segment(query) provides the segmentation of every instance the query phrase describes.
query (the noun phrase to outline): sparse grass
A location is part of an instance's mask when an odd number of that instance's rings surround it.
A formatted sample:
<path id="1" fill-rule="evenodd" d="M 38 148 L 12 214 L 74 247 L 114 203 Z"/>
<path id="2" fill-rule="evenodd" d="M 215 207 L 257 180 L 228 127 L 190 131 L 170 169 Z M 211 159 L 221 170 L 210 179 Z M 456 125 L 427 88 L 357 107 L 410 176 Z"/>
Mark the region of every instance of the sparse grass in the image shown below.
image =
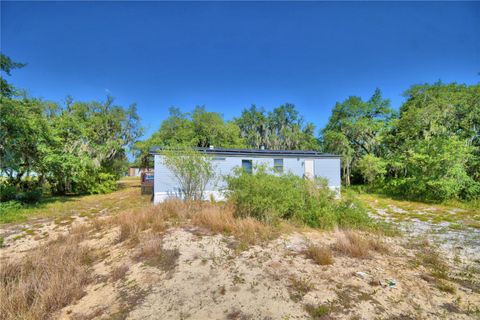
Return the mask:
<path id="1" fill-rule="evenodd" d="M 374 213 L 377 208 L 386 210 L 391 217 L 398 221 L 404 221 L 413 219 L 417 219 L 421 221 L 428 221 L 434 223 L 448 222 L 453 223 L 453 228 L 465 227 L 480 228 L 480 200 L 475 200 L 468 202 L 455 200 L 451 200 L 443 203 L 433 203 L 400 199 L 396 199 L 382 194 L 364 193 L 359 193 L 358 196 L 367 207 L 370 207 Z M 405 212 L 399 212 L 391 208 L 399 208 Z"/>
<path id="2" fill-rule="evenodd" d="M 76 238 L 72 236 L 63 236 L 33 251 L 20 260 L 10 261 L 5 261 L 0 264 L 0 313 L 4 319 L 48 319 L 51 314 L 83 296 L 83 289 L 90 281 L 89 266 L 94 259 L 91 250 L 79 244 Z"/>
<path id="3" fill-rule="evenodd" d="M 323 246 L 318 246 L 313 244 L 309 244 L 305 250 L 304 253 L 306 257 L 314 261 L 316 264 L 321 265 L 330 265 L 334 263 L 334 261 L 332 253 L 330 249 L 330 248 Z"/>
<path id="4" fill-rule="evenodd" d="M 289 279 L 288 287 L 289 289 L 290 297 L 293 301 L 298 302 L 302 300 L 305 295 L 309 292 L 314 289 L 314 285 L 307 279 L 294 277 L 295 276 L 291 276 Z"/>
<path id="5" fill-rule="evenodd" d="M 370 252 L 375 251 L 380 253 L 384 253 L 388 252 L 388 248 L 376 237 L 370 236 L 366 234 L 361 234 L 357 232 L 350 230 L 346 230 L 337 234 L 337 241 L 335 245 L 335 249 L 339 252 L 354 258 L 366 258 L 370 257 Z"/>
<path id="6" fill-rule="evenodd" d="M 129 270 L 129 269 L 128 265 L 124 264 L 114 268 L 111 273 L 110 275 L 113 282 L 115 282 L 121 279 L 125 278 L 126 275 Z"/>
<path id="7" fill-rule="evenodd" d="M 178 249 L 164 249 L 163 246 L 162 239 L 157 236 L 152 236 L 140 243 L 139 249 L 134 258 L 138 261 L 144 261 L 147 265 L 151 266 L 158 267 L 165 271 L 170 271 L 174 269 L 177 263 L 178 258 L 180 254 L 179 253 Z"/>
<path id="8" fill-rule="evenodd" d="M 416 257 L 413 262 L 416 266 L 421 265 L 428 269 L 431 276 L 437 279 L 448 279 L 449 268 L 447 262 L 442 258 L 440 253 L 437 248 L 432 245 L 427 241 L 423 240 L 425 241 L 415 242 L 410 245 L 417 249 Z"/>
<path id="9" fill-rule="evenodd" d="M 451 283 L 445 280 L 441 279 L 439 279 L 436 284 L 437 288 L 442 291 L 445 292 L 453 294 L 457 293 L 456 292 L 456 287 Z"/>
<path id="10" fill-rule="evenodd" d="M 322 304 L 318 305 L 307 304 L 305 307 L 306 312 L 309 314 L 312 320 L 326 320 L 330 318 L 329 316 L 332 311 L 330 306 L 326 304 Z"/>

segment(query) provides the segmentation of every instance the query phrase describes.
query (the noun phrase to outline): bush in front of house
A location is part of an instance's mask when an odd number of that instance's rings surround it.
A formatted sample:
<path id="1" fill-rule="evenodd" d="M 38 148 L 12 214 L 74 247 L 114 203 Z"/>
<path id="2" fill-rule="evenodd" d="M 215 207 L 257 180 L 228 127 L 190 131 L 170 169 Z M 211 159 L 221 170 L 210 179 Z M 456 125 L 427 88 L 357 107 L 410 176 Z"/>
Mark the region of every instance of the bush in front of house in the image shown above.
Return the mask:
<path id="1" fill-rule="evenodd" d="M 256 167 L 251 174 L 239 169 L 232 175 L 225 177 L 228 185 L 227 198 L 235 204 L 237 217 L 252 217 L 267 223 L 276 223 L 281 220 L 290 220 L 314 227 L 330 229 L 336 226 L 345 227 L 364 227 L 370 225 L 372 222 L 363 206 L 350 196 L 337 200 L 335 193 L 329 189 L 324 180 L 310 181 L 289 173 L 285 174 L 277 174 L 269 172 L 265 167 Z"/>

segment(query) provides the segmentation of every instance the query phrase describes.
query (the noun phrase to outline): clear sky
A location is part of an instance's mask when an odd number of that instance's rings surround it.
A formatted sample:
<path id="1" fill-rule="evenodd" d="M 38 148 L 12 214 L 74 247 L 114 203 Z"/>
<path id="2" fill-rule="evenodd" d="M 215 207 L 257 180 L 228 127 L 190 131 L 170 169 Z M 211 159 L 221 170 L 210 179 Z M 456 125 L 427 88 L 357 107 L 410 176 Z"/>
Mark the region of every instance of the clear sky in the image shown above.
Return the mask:
<path id="1" fill-rule="evenodd" d="M 156 129 L 167 115 L 169 106 L 177 106 L 186 112 L 196 105 L 206 105 L 208 110 L 220 112 L 228 119 L 240 114 L 242 109 L 253 104 L 271 109 L 285 102 L 293 102 L 306 119 L 320 128 L 325 124 L 335 103 L 353 94 L 368 98 L 377 86 L 396 108 L 403 102 L 402 93 L 412 84 L 438 81 L 473 84 L 480 82 L 480 2 L 407 2 L 399 3 L 371 2 L 365 3 L 297 2 L 9 2 L 1 1 L 1 51 L 17 61 L 29 63 L 27 67 L 14 72 L 10 80 L 16 86 L 28 89 L 31 95 L 61 102 L 68 93 L 78 100 L 104 99 L 107 93 L 116 97 L 118 103 L 125 105 L 136 102 L 148 136 Z"/>

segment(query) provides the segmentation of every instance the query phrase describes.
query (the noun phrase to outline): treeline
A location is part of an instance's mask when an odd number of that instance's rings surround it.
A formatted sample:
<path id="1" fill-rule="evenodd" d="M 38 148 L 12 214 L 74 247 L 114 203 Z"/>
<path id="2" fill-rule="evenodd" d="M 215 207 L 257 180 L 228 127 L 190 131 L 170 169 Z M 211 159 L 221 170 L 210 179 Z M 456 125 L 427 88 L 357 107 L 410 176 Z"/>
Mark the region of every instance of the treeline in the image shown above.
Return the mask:
<path id="1" fill-rule="evenodd" d="M 6 81 L 2 73 L 0 104 L 0 201 L 18 200 L 25 202 L 35 202 L 45 193 L 64 195 L 65 194 L 102 193 L 113 190 L 119 177 L 124 174 L 128 165 L 127 151 L 142 134 L 135 104 L 127 108 L 116 105 L 110 96 L 105 101 L 81 102 L 69 99 L 63 104 L 45 101 L 23 95 Z M 6 75 L 10 75 L 10 71 L 23 65 L 12 61 L 7 57 L 1 54 L 1 70 Z"/>
<path id="2" fill-rule="evenodd" d="M 36 198 L 39 193 L 70 194 L 107 192 L 115 187 L 115 182 L 125 171 L 128 165 L 127 152 L 134 151 L 136 165 L 147 167 L 153 164 L 148 150 L 153 146 L 178 146 L 251 148 L 284 149 L 307 149 L 335 153 L 342 156 L 342 176 L 344 184 L 366 184 L 375 190 L 408 198 L 442 200 L 453 198 L 471 199 L 480 197 L 480 85 L 448 84 L 438 83 L 411 86 L 405 93 L 405 101 L 396 112 L 388 101 L 377 88 L 369 100 L 353 96 L 335 105 L 327 125 L 319 131 L 302 117 L 292 104 L 284 104 L 270 111 L 254 106 L 244 109 L 238 117 L 227 122 L 220 113 L 207 111 L 203 106 L 195 107 L 192 112 L 183 112 L 177 108 L 171 108 L 169 117 L 161 123 L 160 128 L 149 138 L 139 142 L 142 132 L 135 105 L 125 108 L 115 104 L 111 97 L 103 101 L 79 102 L 68 99 L 63 105 L 25 96 L 6 81 L 11 71 L 25 66 L 0 54 L 1 79 L 0 112 L 0 200 Z"/>
<path id="3" fill-rule="evenodd" d="M 227 122 L 220 113 L 206 111 L 205 107 L 197 107 L 191 112 L 185 113 L 176 108 L 171 108 L 169 117 L 163 121 L 158 131 L 149 138 L 135 145 L 137 164 L 143 166 L 152 166 L 151 159 L 148 154 L 150 147 L 157 146 L 235 147 L 256 148 L 263 146 L 268 149 L 307 149 L 335 153 L 342 156 L 342 176 L 344 184 L 366 184 L 377 191 L 412 199 L 442 200 L 454 198 L 467 199 L 479 198 L 480 192 L 480 85 L 472 85 L 435 83 L 413 86 L 405 92 L 405 101 L 398 111 L 392 109 L 390 101 L 382 96 L 380 90 L 376 90 L 366 102 L 359 97 L 353 96 L 335 105 L 328 123 L 316 137 L 314 124 L 305 121 L 292 104 L 284 104 L 268 112 L 255 106 L 243 110 L 240 116 Z"/>

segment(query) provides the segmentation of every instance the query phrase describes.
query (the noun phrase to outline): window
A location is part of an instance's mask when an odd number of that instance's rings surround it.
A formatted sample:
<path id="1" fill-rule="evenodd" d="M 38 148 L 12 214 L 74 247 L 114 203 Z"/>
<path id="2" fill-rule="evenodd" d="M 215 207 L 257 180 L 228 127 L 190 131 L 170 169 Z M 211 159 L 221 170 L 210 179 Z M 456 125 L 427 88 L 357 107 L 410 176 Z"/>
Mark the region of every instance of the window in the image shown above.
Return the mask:
<path id="1" fill-rule="evenodd" d="M 245 172 L 251 174 L 252 172 L 252 160 L 242 160 L 242 167 Z"/>
<path id="2" fill-rule="evenodd" d="M 278 173 L 283 173 L 283 159 L 274 159 L 274 171 Z"/>
<path id="3" fill-rule="evenodd" d="M 226 159 L 227 158 L 221 157 L 213 157 L 213 161 L 225 161 Z"/>

